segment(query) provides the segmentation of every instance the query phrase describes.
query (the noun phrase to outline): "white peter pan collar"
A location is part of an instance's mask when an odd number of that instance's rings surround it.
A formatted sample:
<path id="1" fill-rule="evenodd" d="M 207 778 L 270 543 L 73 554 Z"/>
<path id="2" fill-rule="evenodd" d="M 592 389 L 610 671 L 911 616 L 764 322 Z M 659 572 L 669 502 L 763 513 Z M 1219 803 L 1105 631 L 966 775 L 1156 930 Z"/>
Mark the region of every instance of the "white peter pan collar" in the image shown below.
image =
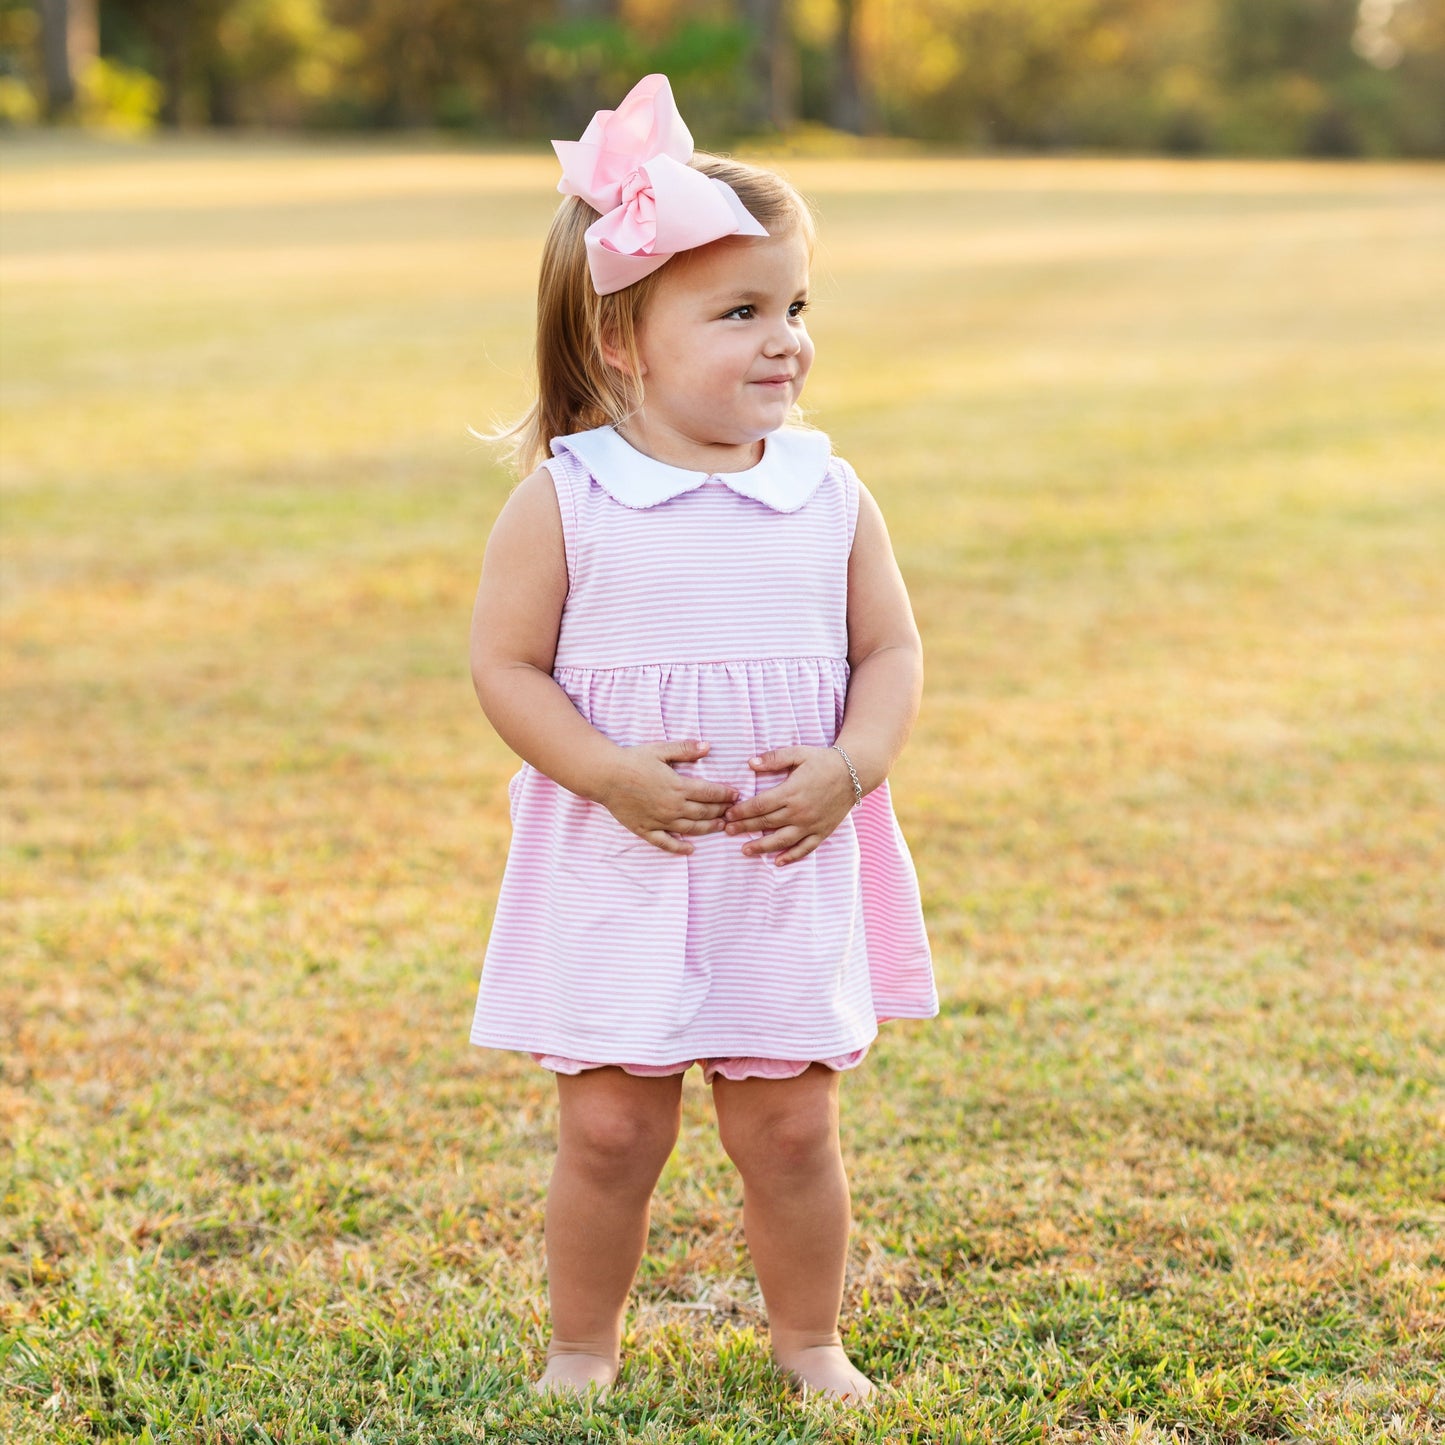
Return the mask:
<path id="1" fill-rule="evenodd" d="M 784 428 L 765 436 L 762 459 L 748 470 L 726 473 L 692 471 L 653 459 L 632 446 L 611 425 L 553 438 L 549 446 L 555 456 L 567 451 L 587 467 L 593 478 L 618 502 L 635 509 L 645 509 L 697 488 L 716 478 L 736 493 L 761 502 L 777 512 L 795 512 L 807 502 L 825 477 L 832 451 L 829 437 L 823 432 L 798 428 Z"/>

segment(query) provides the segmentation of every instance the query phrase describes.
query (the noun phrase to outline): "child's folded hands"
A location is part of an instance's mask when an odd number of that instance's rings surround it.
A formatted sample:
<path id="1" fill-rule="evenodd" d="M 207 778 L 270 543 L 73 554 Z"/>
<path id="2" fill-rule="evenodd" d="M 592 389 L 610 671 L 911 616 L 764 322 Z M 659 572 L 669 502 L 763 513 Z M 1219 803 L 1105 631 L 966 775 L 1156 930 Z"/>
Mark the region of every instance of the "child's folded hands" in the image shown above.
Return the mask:
<path id="1" fill-rule="evenodd" d="M 673 835 L 715 833 L 723 828 L 723 813 L 739 796 L 738 789 L 675 771 L 673 763 L 697 761 L 707 755 L 709 743 L 690 740 L 641 744 L 620 749 L 620 759 L 597 799 L 625 828 L 664 851 L 690 855 L 694 845 Z"/>
<path id="2" fill-rule="evenodd" d="M 741 849 L 746 856 L 777 853 L 776 864 L 792 863 L 812 852 L 835 830 L 853 806 L 855 798 L 850 774 L 836 750 L 826 747 L 792 746 L 767 751 L 748 761 L 756 774 L 787 772 L 788 778 L 723 811 L 728 834 L 763 833 L 764 837 L 752 839 Z"/>

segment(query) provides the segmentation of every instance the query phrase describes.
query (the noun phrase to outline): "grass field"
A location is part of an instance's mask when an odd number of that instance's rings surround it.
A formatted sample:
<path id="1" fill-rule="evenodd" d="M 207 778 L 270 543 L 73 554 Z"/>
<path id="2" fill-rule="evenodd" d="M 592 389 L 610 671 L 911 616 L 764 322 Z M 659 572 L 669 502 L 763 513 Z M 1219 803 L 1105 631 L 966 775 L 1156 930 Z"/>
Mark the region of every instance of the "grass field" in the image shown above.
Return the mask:
<path id="1" fill-rule="evenodd" d="M 24 144 L 0 148 L 4 462 L 0 1432 L 8 1441 L 353 1442 L 1431 1442 L 1445 1429 L 1445 1069 L 1445 171 L 1424 167 L 888 158 L 784 162 L 822 212 L 810 405 L 884 505 L 929 655 L 925 712 L 893 785 L 926 896 L 944 1010 L 936 1022 L 890 1026 L 843 1096 L 856 1219 L 845 1324 L 854 1358 L 892 1391 L 866 1416 L 798 1403 L 772 1371 L 731 1175 L 694 1075 L 681 1144 L 661 1183 L 618 1393 L 594 1408 L 528 1397 L 545 1338 L 541 1213 L 554 1120 L 550 1079 L 523 1057 L 472 1050 L 465 1037 L 506 842 L 505 783 L 515 764 L 476 709 L 464 663 L 469 606 L 486 534 L 510 481 L 468 433 L 524 402 L 531 286 L 556 174 L 549 159 L 340 146 Z"/>

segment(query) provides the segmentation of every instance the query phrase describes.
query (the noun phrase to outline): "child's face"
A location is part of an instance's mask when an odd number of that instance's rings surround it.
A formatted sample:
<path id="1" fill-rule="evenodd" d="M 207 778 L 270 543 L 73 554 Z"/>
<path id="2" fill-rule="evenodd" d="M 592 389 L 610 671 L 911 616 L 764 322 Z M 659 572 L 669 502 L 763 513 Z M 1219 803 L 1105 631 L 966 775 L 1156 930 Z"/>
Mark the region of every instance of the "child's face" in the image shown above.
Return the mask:
<path id="1" fill-rule="evenodd" d="M 664 426 L 697 443 L 740 444 L 756 441 L 781 427 L 802 390 L 815 353 L 802 316 L 808 293 L 808 252 L 801 229 L 768 237 L 728 238 L 682 255 L 670 264 L 649 301 L 637 337 L 643 371 L 644 411 L 649 427 Z"/>

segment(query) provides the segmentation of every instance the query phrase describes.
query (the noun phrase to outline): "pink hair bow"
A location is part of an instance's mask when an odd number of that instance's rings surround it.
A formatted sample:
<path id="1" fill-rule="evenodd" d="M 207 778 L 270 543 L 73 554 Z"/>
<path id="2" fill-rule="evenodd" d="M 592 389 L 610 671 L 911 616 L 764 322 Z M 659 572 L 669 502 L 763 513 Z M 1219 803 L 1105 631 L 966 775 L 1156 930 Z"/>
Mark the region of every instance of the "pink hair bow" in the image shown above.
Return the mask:
<path id="1" fill-rule="evenodd" d="M 603 215 L 585 231 L 588 262 L 595 290 L 601 295 L 621 290 L 661 267 L 672 255 L 731 235 L 768 235 L 766 229 L 746 210 L 731 187 L 690 167 L 694 140 L 677 111 L 667 76 L 653 73 L 638 82 L 614 111 L 598 110 L 579 141 L 552 141 L 564 172 L 558 191 L 579 196 Z"/>

